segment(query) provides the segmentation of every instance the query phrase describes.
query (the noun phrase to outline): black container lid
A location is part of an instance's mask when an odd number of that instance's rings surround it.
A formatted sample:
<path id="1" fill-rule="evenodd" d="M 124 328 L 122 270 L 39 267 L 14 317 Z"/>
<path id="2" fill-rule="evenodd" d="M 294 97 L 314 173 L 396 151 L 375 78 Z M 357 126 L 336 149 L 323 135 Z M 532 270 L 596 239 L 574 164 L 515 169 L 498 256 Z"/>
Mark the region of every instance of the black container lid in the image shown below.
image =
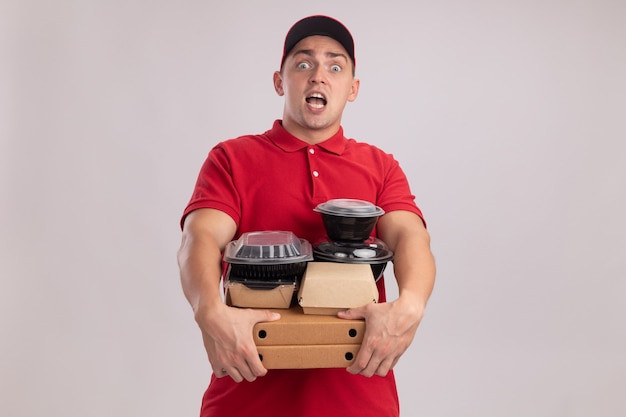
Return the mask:
<path id="1" fill-rule="evenodd" d="M 314 246 L 313 251 L 314 257 L 319 260 L 346 263 L 374 264 L 387 262 L 393 260 L 393 253 L 384 242 L 376 238 L 371 237 L 363 242 L 355 243 L 351 243 L 328 241 L 324 241 Z"/>
<path id="2" fill-rule="evenodd" d="M 383 215 L 385 213 L 383 209 L 367 201 L 354 199 L 333 199 L 319 205 L 313 210 L 325 214 L 350 217 L 375 217 Z"/>

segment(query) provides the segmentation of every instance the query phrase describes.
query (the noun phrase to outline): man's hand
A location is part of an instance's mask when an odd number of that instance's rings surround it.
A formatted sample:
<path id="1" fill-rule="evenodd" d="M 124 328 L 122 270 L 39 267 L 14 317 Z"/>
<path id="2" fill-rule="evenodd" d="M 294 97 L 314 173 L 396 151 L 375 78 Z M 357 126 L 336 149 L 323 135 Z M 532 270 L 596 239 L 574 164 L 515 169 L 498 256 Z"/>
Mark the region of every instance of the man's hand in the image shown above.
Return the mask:
<path id="1" fill-rule="evenodd" d="M 206 351 L 214 373 L 218 378 L 229 376 L 236 382 L 246 380 L 252 382 L 258 377 L 263 376 L 267 373 L 259 358 L 253 338 L 253 328 L 256 323 L 279 320 L 280 314 L 266 310 L 244 309 L 230 307 L 222 303 L 217 303 L 207 311 L 199 310 L 196 315 L 196 320 L 201 330 Z"/>
<path id="2" fill-rule="evenodd" d="M 374 375 L 385 376 L 395 366 L 403 353 L 407 350 L 413 339 L 424 313 L 424 307 L 408 298 L 401 297 L 392 302 L 376 304 L 369 304 L 362 307 L 354 308 L 337 313 L 339 317 L 345 319 L 365 319 L 366 325 L 365 335 L 358 354 L 353 364 L 346 370 L 353 374 L 360 374 L 369 378 Z"/>
<path id="3" fill-rule="evenodd" d="M 435 264 L 430 248 L 430 237 L 420 217 L 411 212 L 399 210 L 389 212 L 379 218 L 377 227 L 379 236 L 394 253 L 394 273 L 398 285 L 399 297 L 392 302 L 372 304 L 338 313 L 340 318 L 349 319 L 365 319 L 366 325 L 365 335 L 358 354 L 354 362 L 347 370 L 354 374 L 361 374 L 368 377 L 375 375 L 384 376 L 393 368 L 411 343 L 424 314 L 425 307 L 433 288 L 435 277 Z"/>

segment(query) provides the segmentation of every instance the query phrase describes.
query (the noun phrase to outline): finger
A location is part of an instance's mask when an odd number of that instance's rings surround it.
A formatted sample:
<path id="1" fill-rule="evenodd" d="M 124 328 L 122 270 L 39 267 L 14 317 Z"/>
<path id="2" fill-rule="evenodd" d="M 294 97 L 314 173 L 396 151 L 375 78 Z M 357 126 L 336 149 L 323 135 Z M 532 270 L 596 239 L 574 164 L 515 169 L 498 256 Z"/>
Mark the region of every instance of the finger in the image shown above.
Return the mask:
<path id="1" fill-rule="evenodd" d="M 355 362 L 349 370 L 349 372 L 361 374 L 362 375 L 368 377 L 375 375 L 386 376 L 389 371 L 395 364 L 399 358 L 393 349 L 391 345 L 387 343 L 388 344 L 377 344 L 373 345 L 369 344 L 362 346 Z M 362 352 L 364 356 L 360 356 Z"/>
<path id="2" fill-rule="evenodd" d="M 399 362 L 400 356 L 397 356 L 393 361 L 393 362 L 390 367 L 390 370 L 394 369 L 398 362 Z"/>
<path id="3" fill-rule="evenodd" d="M 215 376 L 218 378 L 230 377 L 234 381 L 238 383 L 243 381 L 245 379 L 251 382 L 257 378 L 249 370 L 245 371 L 240 370 L 245 369 L 244 367 L 240 368 L 233 366 L 226 366 L 214 371 Z"/>
<path id="4" fill-rule="evenodd" d="M 347 368 L 347 371 L 353 374 L 358 374 L 362 373 L 364 369 L 366 369 L 372 359 L 372 356 L 374 352 L 368 343 L 363 343 L 360 348 L 356 358 L 352 365 Z"/>
<path id="5" fill-rule="evenodd" d="M 256 352 L 254 357 L 248 363 L 249 368 L 251 371 L 251 378 L 261 377 L 266 375 L 268 371 L 264 366 L 259 356 L 258 352 Z M 250 381 L 250 379 L 246 378 L 247 379 Z"/>
<path id="6" fill-rule="evenodd" d="M 245 379 L 249 381 L 253 381 L 259 376 L 263 376 L 267 371 L 259 362 L 259 366 L 250 366 L 247 360 L 255 359 L 259 361 L 256 346 L 252 345 L 252 348 L 241 348 L 241 352 L 228 355 L 224 360 L 213 362 L 211 363 L 214 375 L 218 378 L 222 378 L 229 375 L 234 381 L 239 382 Z"/>
<path id="7" fill-rule="evenodd" d="M 264 376 L 268 371 L 261 365 L 257 366 L 256 365 L 251 365 L 246 362 L 246 363 L 239 366 L 236 369 L 241 377 L 246 380 L 250 382 L 254 381 L 259 377 Z"/>
<path id="8" fill-rule="evenodd" d="M 237 368 L 231 367 L 232 368 L 225 369 L 225 368 L 221 370 L 222 376 L 222 377 L 226 376 L 230 376 L 231 379 L 238 383 L 243 381 L 243 377 Z"/>
<path id="9" fill-rule="evenodd" d="M 361 370 L 360 374 L 366 377 L 371 377 L 375 374 L 378 369 L 380 362 L 375 360 L 371 360 L 368 364 L 368 366 Z"/>
<path id="10" fill-rule="evenodd" d="M 252 382 L 258 377 L 266 375 L 267 371 L 260 359 L 256 346 L 252 343 L 246 347 L 241 347 L 240 349 L 241 354 L 235 362 L 234 366 L 241 376 L 248 381 Z"/>
<path id="11" fill-rule="evenodd" d="M 393 367 L 397 361 L 393 356 L 382 361 L 379 365 L 375 372 L 375 375 L 383 377 L 385 377 Z"/>

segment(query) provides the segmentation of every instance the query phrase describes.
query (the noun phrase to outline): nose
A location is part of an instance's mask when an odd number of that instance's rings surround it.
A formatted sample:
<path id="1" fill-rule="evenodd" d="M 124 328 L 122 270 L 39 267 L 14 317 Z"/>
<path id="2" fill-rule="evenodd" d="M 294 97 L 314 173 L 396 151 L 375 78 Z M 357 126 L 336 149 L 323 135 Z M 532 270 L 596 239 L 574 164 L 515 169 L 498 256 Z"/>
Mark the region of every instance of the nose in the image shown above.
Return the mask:
<path id="1" fill-rule="evenodd" d="M 312 83 L 320 84 L 318 83 L 325 84 L 326 82 L 325 74 L 323 66 L 319 65 L 312 71 L 312 72 L 310 80 Z"/>

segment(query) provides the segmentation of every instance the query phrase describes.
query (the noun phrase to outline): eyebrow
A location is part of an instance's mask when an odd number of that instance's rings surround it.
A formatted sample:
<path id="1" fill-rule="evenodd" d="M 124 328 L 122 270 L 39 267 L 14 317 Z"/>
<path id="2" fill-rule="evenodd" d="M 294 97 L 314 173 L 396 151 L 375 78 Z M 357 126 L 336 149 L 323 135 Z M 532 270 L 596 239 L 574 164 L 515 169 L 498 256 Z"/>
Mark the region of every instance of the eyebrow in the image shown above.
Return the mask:
<path id="1" fill-rule="evenodd" d="M 327 52 L 324 56 L 331 58 L 337 58 L 341 57 L 345 59 L 347 63 L 348 62 L 350 62 L 346 54 L 338 52 Z M 303 54 L 312 57 L 314 57 L 314 51 L 310 49 L 303 49 L 299 50 L 296 50 L 293 54 L 294 57 L 298 55 Z"/>

